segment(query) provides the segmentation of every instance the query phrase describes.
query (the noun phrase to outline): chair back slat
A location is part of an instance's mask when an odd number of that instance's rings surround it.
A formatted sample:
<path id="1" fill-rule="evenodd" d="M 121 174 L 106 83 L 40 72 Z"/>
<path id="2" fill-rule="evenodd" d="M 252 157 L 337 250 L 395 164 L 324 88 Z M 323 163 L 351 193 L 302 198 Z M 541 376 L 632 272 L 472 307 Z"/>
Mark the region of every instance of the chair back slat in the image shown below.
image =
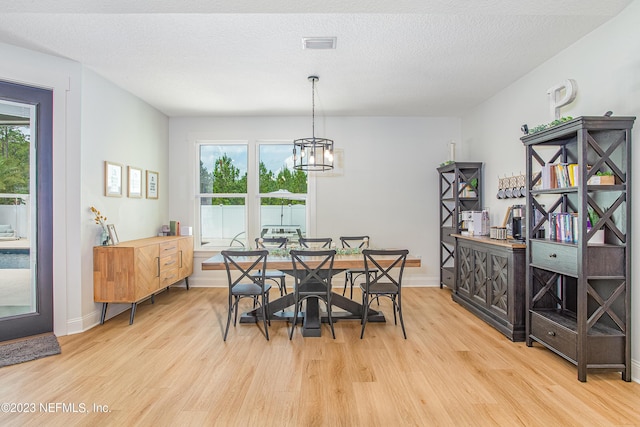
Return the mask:
<path id="1" fill-rule="evenodd" d="M 264 289 L 265 281 L 264 273 L 266 269 L 268 250 L 237 251 L 231 250 L 223 250 L 221 253 L 224 260 L 228 278 L 229 287 L 231 289 L 245 279 L 245 278 Z M 252 262 L 249 267 L 242 267 L 239 263 L 244 261 Z M 232 270 L 239 272 L 239 276 L 234 279 L 232 276 Z M 259 271 L 261 274 L 254 274 Z"/>
<path id="2" fill-rule="evenodd" d="M 342 243 L 342 248 L 350 248 L 354 247 L 363 248 L 369 248 L 369 243 L 370 237 L 365 235 L 366 236 L 346 236 L 340 237 L 341 245 Z"/>
<path id="3" fill-rule="evenodd" d="M 255 241 L 257 249 L 272 248 L 286 248 L 288 243 L 288 238 L 284 237 L 265 237 L 263 238 L 256 238 Z"/>
<path id="4" fill-rule="evenodd" d="M 302 247 L 309 248 L 330 248 L 332 242 L 332 238 L 303 238 L 305 237 L 299 239 L 299 242 Z"/>
<path id="5" fill-rule="evenodd" d="M 391 283 L 398 287 L 398 292 L 400 289 L 406 260 L 409 250 L 404 250 L 364 249 L 363 251 L 366 275 L 366 286 L 368 287 L 377 283 L 385 282 L 386 283 Z M 392 261 L 388 267 L 381 266 L 382 260 L 388 261 L 391 256 Z M 369 270 L 378 270 L 377 276 L 368 274 Z"/>
<path id="6" fill-rule="evenodd" d="M 334 260 L 336 252 L 335 250 L 291 250 L 290 253 L 291 254 L 296 288 L 310 282 L 323 283 L 330 287 Z M 319 259 L 319 264 L 315 267 L 309 266 L 308 257 L 313 257 L 314 261 Z"/>

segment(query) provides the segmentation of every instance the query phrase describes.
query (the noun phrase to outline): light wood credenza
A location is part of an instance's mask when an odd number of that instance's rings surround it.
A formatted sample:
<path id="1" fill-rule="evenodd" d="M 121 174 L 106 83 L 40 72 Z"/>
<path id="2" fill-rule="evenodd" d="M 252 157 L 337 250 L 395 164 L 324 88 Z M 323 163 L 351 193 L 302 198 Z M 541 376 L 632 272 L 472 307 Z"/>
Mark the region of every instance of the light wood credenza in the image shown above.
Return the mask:
<path id="1" fill-rule="evenodd" d="M 100 246 L 94 247 L 93 259 L 94 301 L 103 303 L 101 318 L 101 325 L 105 319 L 108 303 L 131 303 L 130 325 L 133 321 L 137 304 L 148 298 L 152 298 L 152 303 L 154 295 L 167 289 L 172 285 L 184 279 L 187 289 L 189 289 L 188 278 L 193 272 L 193 236 L 167 236 L 165 237 L 154 237 L 123 242 L 112 246 Z"/>

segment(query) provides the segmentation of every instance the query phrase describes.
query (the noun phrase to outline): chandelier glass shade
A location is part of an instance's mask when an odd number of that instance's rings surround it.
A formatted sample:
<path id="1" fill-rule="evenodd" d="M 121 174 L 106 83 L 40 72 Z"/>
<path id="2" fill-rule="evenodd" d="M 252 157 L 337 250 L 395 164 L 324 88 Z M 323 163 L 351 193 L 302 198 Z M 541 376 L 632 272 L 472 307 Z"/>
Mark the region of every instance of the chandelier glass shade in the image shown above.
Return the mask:
<path id="1" fill-rule="evenodd" d="M 318 76 L 309 76 L 308 80 L 312 82 L 312 137 L 298 139 L 294 140 L 293 156 L 294 160 L 294 169 L 306 171 L 324 171 L 333 169 L 333 140 L 315 137 L 315 84 L 318 80 Z"/>

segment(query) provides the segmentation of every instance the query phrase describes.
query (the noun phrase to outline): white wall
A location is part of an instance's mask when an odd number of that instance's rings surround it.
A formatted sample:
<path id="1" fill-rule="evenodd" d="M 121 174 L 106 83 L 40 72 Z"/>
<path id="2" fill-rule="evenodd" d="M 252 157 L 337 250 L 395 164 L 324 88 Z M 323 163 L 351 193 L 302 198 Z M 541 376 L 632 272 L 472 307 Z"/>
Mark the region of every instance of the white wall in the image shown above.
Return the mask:
<path id="1" fill-rule="evenodd" d="M 448 141 L 453 140 L 460 141 L 460 120 L 455 118 L 381 117 L 328 117 L 316 121 L 316 135 L 334 139 L 336 148 L 344 150 L 343 174 L 319 173 L 316 180 L 317 194 L 315 215 L 317 219 L 317 227 L 308 231 L 309 235 L 330 236 L 337 240 L 340 235 L 370 234 L 373 245 L 379 247 L 407 247 L 412 253 L 422 257 L 422 268 L 407 270 L 407 284 L 415 286 L 435 286 L 439 284 L 438 183 L 437 166 L 449 158 Z M 170 217 L 188 225 L 194 224 L 195 152 L 194 142 L 199 139 L 220 140 L 288 140 L 310 136 L 310 121 L 308 117 L 263 117 L 237 118 L 170 118 Z M 215 253 L 209 252 L 196 253 L 193 277 L 189 281 L 196 286 L 226 285 L 222 274 L 201 271 L 201 262 Z"/>
<path id="2" fill-rule="evenodd" d="M 79 224 L 82 231 L 81 247 L 82 283 L 81 319 L 76 317 L 78 331 L 86 329 L 98 322 L 101 305 L 93 302 L 93 246 L 97 245 L 101 227 L 95 224 L 89 208 L 94 205 L 107 219 L 107 223 L 115 225 L 120 241 L 156 236 L 163 224 L 168 224 L 169 182 L 168 118 L 157 110 L 88 69 L 84 69 L 82 75 L 82 102 L 81 135 L 82 139 L 81 170 Z M 123 165 L 123 197 L 105 197 L 104 192 L 104 160 Z M 143 170 L 143 198 L 127 198 L 127 166 L 133 166 Z M 158 187 L 159 199 L 146 199 L 144 190 L 146 169 L 159 173 Z M 130 307 L 119 305 L 110 305 L 108 317 Z"/>
<path id="3" fill-rule="evenodd" d="M 562 116 L 578 116 L 601 115 L 610 109 L 617 116 L 638 116 L 640 112 L 640 32 L 637 27 L 640 20 L 640 0 L 636 0 L 619 15 L 505 89 L 464 117 L 462 129 L 466 160 L 485 161 L 485 192 L 493 223 L 499 222 L 509 204 L 520 203 L 523 199 L 496 200 L 495 195 L 498 189 L 497 176 L 517 174 L 525 171 L 525 150 L 519 139 L 522 135 L 519 127 L 526 122 L 530 128 L 551 121 L 546 92 L 548 88 L 568 78 L 574 79 L 578 86 L 578 96 L 574 102 L 562 110 Z M 640 306 L 640 293 L 634 292 L 632 296 L 632 353 L 634 380 L 640 378 L 640 319 L 637 314 Z M 637 173 L 633 175 L 632 200 L 640 200 L 640 182 Z M 640 171 L 640 157 L 636 150 L 632 159 L 634 171 Z M 632 265 L 640 265 L 640 251 L 632 252 Z M 636 122 L 633 133 L 633 138 L 640 141 L 640 123 Z M 640 248 L 640 234 L 632 235 L 632 246 Z M 639 216 L 635 214 L 632 228 L 638 230 L 640 225 Z M 632 287 L 637 288 L 638 278 L 634 271 Z"/>
<path id="4" fill-rule="evenodd" d="M 143 102 L 75 62 L 0 43 L 0 79 L 53 90 L 53 220 L 54 234 L 53 251 L 54 333 L 59 336 L 82 331 L 96 324 L 99 320 L 100 305 L 93 303 L 92 248 L 97 238 L 97 229 L 88 210 L 90 205 L 100 207 L 116 227 L 123 240 L 152 236 L 168 218 L 168 187 L 162 181 L 168 178 L 168 118 Z M 104 197 L 104 159 L 160 172 L 160 199 L 154 200 Z"/>

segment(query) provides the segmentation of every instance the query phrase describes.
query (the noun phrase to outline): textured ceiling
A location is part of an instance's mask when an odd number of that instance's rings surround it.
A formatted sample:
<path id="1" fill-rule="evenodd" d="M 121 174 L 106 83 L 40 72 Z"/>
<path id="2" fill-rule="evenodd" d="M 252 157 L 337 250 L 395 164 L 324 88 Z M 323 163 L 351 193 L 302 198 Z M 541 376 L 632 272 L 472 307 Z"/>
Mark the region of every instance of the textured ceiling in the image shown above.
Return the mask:
<path id="1" fill-rule="evenodd" d="M 0 4 L 0 42 L 11 44 L 75 60 L 148 102 L 169 116 L 304 115 L 311 113 L 311 86 L 306 76 L 318 74 L 316 109 L 318 114 L 351 116 L 402 115 L 433 116 L 458 115 L 485 100 L 620 12 L 631 0 L 520 1 L 508 0 L 480 1 L 464 0 L 322 1 L 285 0 L 259 1 L 163 0 L 129 1 L 62 0 L 9 2 L 2 0 Z M 302 49 L 302 38 L 312 36 L 337 36 L 336 50 L 312 51 Z"/>

